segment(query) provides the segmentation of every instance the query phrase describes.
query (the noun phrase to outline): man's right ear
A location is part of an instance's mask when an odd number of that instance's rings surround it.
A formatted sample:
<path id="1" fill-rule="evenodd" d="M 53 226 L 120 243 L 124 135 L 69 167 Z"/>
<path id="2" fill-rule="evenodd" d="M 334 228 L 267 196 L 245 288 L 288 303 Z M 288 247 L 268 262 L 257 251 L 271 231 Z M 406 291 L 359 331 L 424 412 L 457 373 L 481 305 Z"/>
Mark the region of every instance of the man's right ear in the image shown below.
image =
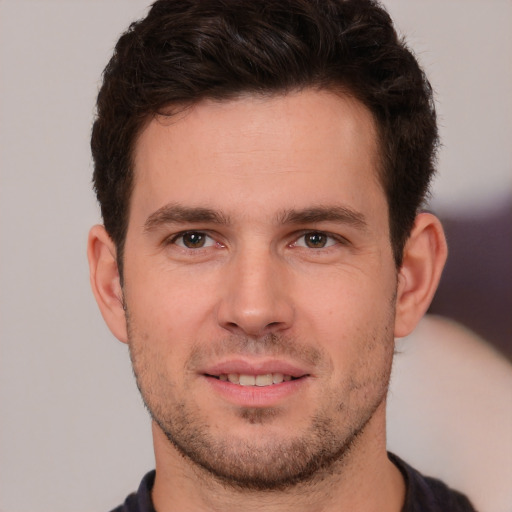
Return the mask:
<path id="1" fill-rule="evenodd" d="M 117 262 L 115 245 L 103 225 L 95 225 L 89 232 L 87 252 L 90 272 L 90 281 L 92 289 L 104 320 L 115 337 L 124 343 L 128 340 L 122 288 Z"/>

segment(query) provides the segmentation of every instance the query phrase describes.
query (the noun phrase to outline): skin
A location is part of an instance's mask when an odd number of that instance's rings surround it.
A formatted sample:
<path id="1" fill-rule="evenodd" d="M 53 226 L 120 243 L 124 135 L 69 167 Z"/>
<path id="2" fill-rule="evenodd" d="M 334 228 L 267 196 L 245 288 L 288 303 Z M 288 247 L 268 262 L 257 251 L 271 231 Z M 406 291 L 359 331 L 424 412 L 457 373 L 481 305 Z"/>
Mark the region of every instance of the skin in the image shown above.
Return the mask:
<path id="1" fill-rule="evenodd" d="M 124 285 L 121 290 L 114 246 L 101 225 L 92 228 L 88 244 L 92 286 L 103 315 L 113 333 L 129 346 L 139 388 L 152 415 L 157 474 L 152 497 L 159 512 L 174 510 L 348 510 L 401 510 L 405 487 L 397 468 L 387 459 L 385 440 L 385 403 L 395 338 L 409 333 L 426 310 L 437 285 L 446 254 L 443 232 L 435 216 L 420 214 L 404 252 L 404 264 L 396 269 L 390 244 L 386 196 L 377 177 L 378 157 L 374 121 L 368 110 L 356 100 L 325 91 L 307 90 L 269 97 L 245 96 L 225 102 L 203 101 L 168 118 L 151 119 L 137 141 L 134 160 L 135 178 L 124 256 Z M 216 379 L 222 373 L 268 374 L 277 372 L 292 374 L 296 379 L 266 387 L 245 387 Z"/>

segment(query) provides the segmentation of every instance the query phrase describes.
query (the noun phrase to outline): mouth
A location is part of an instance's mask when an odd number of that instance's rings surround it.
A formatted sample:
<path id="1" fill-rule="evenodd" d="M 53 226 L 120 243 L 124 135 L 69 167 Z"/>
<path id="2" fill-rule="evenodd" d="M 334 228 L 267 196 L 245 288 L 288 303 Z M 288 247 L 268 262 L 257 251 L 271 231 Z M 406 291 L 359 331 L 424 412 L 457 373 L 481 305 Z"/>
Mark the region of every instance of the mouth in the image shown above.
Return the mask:
<path id="1" fill-rule="evenodd" d="M 208 384 L 210 389 L 214 393 L 211 397 L 217 396 L 238 407 L 251 408 L 264 408 L 282 406 L 290 400 L 298 400 L 302 397 L 308 396 L 303 394 L 309 387 L 312 375 L 306 368 L 301 368 L 297 365 L 285 361 L 273 360 L 249 360 L 240 358 L 217 363 L 199 372 Z"/>
<path id="2" fill-rule="evenodd" d="M 314 376 L 310 369 L 290 361 L 268 358 L 238 358 L 227 358 L 200 369 L 198 373 L 202 376 L 213 393 L 212 397 L 217 396 L 236 406 L 246 407 L 266 408 L 290 404 L 289 400 L 299 400 L 307 395 L 310 383 Z"/>
<path id="3" fill-rule="evenodd" d="M 208 377 L 214 378 L 220 381 L 227 382 L 243 386 L 266 387 L 280 384 L 284 382 L 288 382 L 302 378 L 307 376 L 295 377 L 289 374 L 277 373 L 269 373 L 253 375 L 249 374 L 233 373 L 223 373 L 218 375 L 213 375 L 205 374 Z"/>

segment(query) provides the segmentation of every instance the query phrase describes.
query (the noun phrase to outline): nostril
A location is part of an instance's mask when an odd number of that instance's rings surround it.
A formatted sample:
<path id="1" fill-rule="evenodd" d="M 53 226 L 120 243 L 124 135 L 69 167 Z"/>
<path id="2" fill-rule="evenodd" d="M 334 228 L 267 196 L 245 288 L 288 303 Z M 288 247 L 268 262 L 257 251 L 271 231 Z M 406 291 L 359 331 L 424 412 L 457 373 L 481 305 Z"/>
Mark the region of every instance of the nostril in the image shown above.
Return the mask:
<path id="1" fill-rule="evenodd" d="M 219 325 L 228 331 L 256 338 L 289 328 L 293 322 L 293 308 L 290 301 L 280 287 L 255 288 L 247 286 L 230 287 L 218 303 L 216 314 Z"/>

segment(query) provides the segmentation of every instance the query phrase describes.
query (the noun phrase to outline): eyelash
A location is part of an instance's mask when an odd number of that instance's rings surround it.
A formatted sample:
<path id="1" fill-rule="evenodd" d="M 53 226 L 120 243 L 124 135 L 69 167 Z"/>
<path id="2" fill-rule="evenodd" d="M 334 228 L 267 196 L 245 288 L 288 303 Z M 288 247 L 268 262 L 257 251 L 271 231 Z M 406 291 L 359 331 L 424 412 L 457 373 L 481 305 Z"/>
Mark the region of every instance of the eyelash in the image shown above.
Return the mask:
<path id="1" fill-rule="evenodd" d="M 338 235 L 323 231 L 319 230 L 309 230 L 300 232 L 294 240 L 289 246 L 293 247 L 297 247 L 307 249 L 317 250 L 318 251 L 322 249 L 327 250 L 332 247 L 338 245 L 347 245 L 348 241 L 344 238 Z M 320 236 L 326 238 L 326 245 L 319 247 L 311 247 L 307 245 L 306 238 L 308 236 Z M 301 239 L 305 243 L 300 245 L 298 243 Z"/>
<path id="2" fill-rule="evenodd" d="M 165 240 L 165 245 L 175 245 L 180 248 L 184 250 L 198 250 L 207 248 L 215 245 L 224 246 L 214 239 L 208 232 L 197 230 L 190 230 L 188 231 L 180 232 Z M 205 246 L 203 245 L 195 248 L 191 247 L 187 247 L 182 240 L 188 235 L 198 235 L 204 238 L 209 238 L 213 242 Z M 181 238 L 182 244 L 177 243 Z"/>

